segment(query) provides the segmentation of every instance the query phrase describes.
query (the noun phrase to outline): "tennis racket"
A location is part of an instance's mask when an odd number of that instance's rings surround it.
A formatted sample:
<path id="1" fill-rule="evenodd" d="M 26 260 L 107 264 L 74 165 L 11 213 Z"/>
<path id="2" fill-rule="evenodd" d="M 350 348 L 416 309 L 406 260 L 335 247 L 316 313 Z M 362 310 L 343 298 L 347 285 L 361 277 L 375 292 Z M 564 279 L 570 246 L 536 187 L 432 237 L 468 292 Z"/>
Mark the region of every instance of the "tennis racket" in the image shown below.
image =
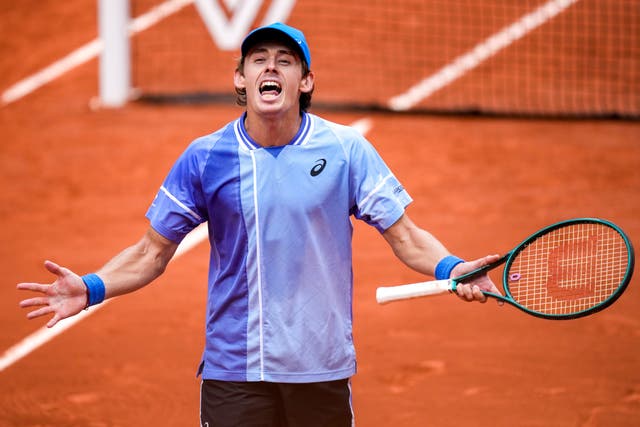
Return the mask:
<path id="1" fill-rule="evenodd" d="M 549 319 L 572 319 L 592 314 L 609 306 L 623 293 L 632 277 L 634 266 L 634 252 L 630 240 L 618 226 L 602 219 L 578 218 L 557 223 L 540 230 L 529 237 L 508 253 L 495 262 L 455 278 L 388 287 L 377 288 L 376 296 L 378 303 L 383 304 L 399 300 L 456 292 L 457 285 L 505 264 L 502 279 L 504 295 L 482 291 L 485 295 L 506 302 L 534 316 Z"/>

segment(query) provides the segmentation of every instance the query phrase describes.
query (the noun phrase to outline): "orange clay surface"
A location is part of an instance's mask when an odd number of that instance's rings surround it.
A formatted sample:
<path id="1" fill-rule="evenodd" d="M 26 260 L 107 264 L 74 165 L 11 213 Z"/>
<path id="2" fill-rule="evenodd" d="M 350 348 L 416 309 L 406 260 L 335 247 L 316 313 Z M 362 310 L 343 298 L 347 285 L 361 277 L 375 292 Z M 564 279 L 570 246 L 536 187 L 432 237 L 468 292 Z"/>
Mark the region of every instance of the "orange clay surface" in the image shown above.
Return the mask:
<path id="1" fill-rule="evenodd" d="M 355 304 L 354 317 L 359 373 L 352 379 L 357 426 L 615 427 L 640 425 L 640 283 L 636 277 L 618 303 L 592 317 L 570 321 L 547 321 L 530 317 L 509 306 L 468 304 L 450 296 L 378 306 L 374 298 L 376 286 L 424 280 L 398 262 L 376 231 L 357 222 L 354 239 Z M 97 63 L 95 59 L 17 102 L 0 108 L 0 267 L 0 353 L 43 326 L 45 319 L 28 321 L 17 303 L 29 294 L 16 291 L 18 281 L 51 281 L 41 263 L 49 258 L 81 274 L 95 270 L 115 254 L 141 237 L 148 224 L 143 215 L 173 161 L 193 138 L 217 129 L 242 113 L 233 106 L 155 106 L 131 104 L 122 109 L 92 111 L 88 105 L 97 92 Z M 452 252 L 468 259 L 507 251 L 541 226 L 571 217 L 603 217 L 620 225 L 640 249 L 640 122 L 617 121 L 516 120 L 460 117 L 371 115 L 313 111 L 345 125 L 367 116 L 373 126 L 367 135 L 415 199 L 408 211 L 413 220 L 440 238 Z M 0 373 L 0 427 L 194 426 L 198 424 L 199 382 L 194 373 L 202 350 L 208 247 L 204 243 L 173 263 L 159 280 L 139 292 L 119 298 Z M 95 37 L 95 5 L 78 0 L 63 2 L 22 2 L 24 6 L 0 7 L 0 86 L 2 90 Z"/>

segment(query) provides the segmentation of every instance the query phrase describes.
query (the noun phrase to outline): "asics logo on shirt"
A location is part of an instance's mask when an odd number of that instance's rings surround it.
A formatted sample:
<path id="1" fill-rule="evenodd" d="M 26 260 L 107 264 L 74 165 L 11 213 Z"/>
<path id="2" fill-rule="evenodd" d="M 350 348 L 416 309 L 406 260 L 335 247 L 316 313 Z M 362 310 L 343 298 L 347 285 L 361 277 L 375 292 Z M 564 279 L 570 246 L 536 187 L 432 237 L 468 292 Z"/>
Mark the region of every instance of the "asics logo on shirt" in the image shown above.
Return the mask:
<path id="1" fill-rule="evenodd" d="M 322 158 L 317 160 L 315 164 L 310 171 L 310 175 L 314 177 L 318 175 L 323 171 L 325 167 L 327 162 L 326 159 Z"/>

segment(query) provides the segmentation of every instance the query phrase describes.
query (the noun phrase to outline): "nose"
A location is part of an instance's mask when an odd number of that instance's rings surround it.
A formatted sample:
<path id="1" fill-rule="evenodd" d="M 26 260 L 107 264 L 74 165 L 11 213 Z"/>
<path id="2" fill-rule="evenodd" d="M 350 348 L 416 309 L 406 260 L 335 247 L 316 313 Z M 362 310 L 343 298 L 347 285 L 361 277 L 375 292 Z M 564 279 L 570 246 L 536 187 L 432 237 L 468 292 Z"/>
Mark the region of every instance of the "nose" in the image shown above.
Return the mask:
<path id="1" fill-rule="evenodd" d="M 266 68 L 269 70 L 275 70 L 276 66 L 276 58 L 272 56 L 268 58 L 266 62 Z"/>

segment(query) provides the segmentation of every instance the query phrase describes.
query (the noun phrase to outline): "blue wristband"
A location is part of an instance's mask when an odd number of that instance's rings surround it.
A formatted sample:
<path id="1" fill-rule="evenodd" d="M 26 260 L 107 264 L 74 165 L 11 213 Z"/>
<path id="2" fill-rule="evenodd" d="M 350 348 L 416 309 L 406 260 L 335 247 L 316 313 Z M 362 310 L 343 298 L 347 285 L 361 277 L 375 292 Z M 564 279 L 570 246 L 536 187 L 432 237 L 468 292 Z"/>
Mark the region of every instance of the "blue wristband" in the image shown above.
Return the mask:
<path id="1" fill-rule="evenodd" d="M 105 286 L 103 280 L 96 274 L 93 273 L 82 276 L 82 279 L 87 289 L 87 307 L 91 306 L 96 305 L 104 301 L 105 295 Z"/>
<path id="2" fill-rule="evenodd" d="M 465 261 L 453 255 L 450 255 L 440 260 L 435 269 L 435 278 L 438 280 L 449 279 L 452 271 L 457 265 Z"/>

